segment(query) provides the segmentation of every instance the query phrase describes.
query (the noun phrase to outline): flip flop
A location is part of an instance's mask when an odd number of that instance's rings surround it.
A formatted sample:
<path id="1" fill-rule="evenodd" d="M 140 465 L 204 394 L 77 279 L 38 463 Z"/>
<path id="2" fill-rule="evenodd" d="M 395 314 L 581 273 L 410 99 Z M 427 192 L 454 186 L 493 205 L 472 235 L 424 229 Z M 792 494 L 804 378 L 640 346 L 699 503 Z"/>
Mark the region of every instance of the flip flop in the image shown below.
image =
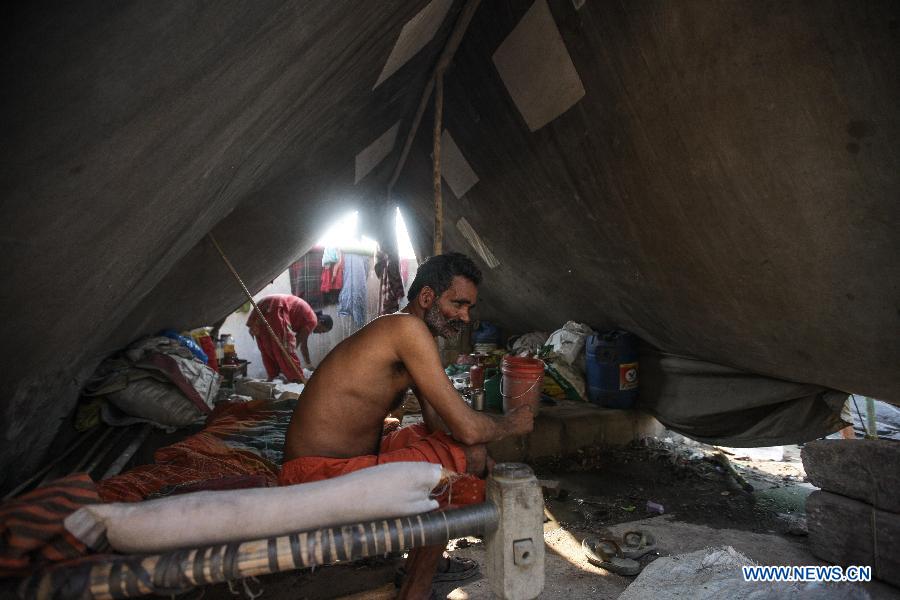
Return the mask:
<path id="1" fill-rule="evenodd" d="M 478 563 L 470 559 L 459 557 L 448 556 L 444 558 L 443 569 L 439 568 L 432 580 L 433 584 L 439 583 L 460 581 L 468 579 L 478 575 L 479 571 L 479 567 Z M 407 573 L 405 567 L 401 566 L 397 570 L 395 577 L 395 584 L 399 589 L 402 585 Z"/>
<path id="2" fill-rule="evenodd" d="M 621 550 L 617 542 L 613 540 L 593 537 L 583 539 L 582 546 L 586 558 L 593 565 L 623 576 L 635 576 L 642 570 L 640 564 L 635 560 L 621 556 Z"/>
<path id="3" fill-rule="evenodd" d="M 650 552 L 656 550 L 656 541 L 653 535 L 648 532 L 641 530 L 625 532 L 622 537 L 622 542 L 621 550 L 622 556 L 632 559 L 638 559 Z"/>

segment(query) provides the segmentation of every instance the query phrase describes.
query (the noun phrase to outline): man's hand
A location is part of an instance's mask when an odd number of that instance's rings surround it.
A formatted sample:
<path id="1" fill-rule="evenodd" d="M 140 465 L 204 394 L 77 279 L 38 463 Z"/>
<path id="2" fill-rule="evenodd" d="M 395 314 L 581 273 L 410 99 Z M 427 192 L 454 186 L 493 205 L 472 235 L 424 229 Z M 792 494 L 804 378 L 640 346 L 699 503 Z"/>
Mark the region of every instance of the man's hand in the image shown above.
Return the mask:
<path id="1" fill-rule="evenodd" d="M 531 405 L 525 404 L 511 410 L 504 416 L 509 430 L 509 435 L 524 435 L 532 432 L 534 424 L 534 412 Z"/>

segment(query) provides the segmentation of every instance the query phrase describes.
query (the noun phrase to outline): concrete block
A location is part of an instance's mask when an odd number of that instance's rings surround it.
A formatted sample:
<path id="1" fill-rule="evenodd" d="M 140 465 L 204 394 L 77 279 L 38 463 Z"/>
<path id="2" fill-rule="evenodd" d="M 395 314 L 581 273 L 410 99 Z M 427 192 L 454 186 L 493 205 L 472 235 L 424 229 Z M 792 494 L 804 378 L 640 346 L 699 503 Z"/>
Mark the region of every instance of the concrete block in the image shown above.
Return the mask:
<path id="1" fill-rule="evenodd" d="M 526 460 L 526 445 L 525 436 L 518 436 L 516 437 L 509 437 L 499 441 L 487 444 L 488 452 L 493 459 L 498 462 L 522 462 Z"/>
<path id="2" fill-rule="evenodd" d="M 539 458 L 550 457 L 558 455 L 562 446 L 564 423 L 561 419 L 543 413 L 538 415 L 533 432 L 525 437 L 525 452 L 528 460 Z"/>
<path id="3" fill-rule="evenodd" d="M 610 411 L 602 411 L 602 417 L 600 410 L 587 407 L 580 411 L 566 415 L 564 422 L 563 443 L 562 451 L 566 454 L 575 453 L 579 449 L 599 443 L 606 437 L 603 429 L 612 423 L 606 414 Z"/>
<path id="4" fill-rule="evenodd" d="M 900 448 L 900 441 L 892 440 L 841 439 L 837 440 L 818 440 L 805 444 L 801 456 L 808 480 L 816 486 L 828 491 L 863 501 L 878 508 L 896 513 L 900 513 Z"/>
<path id="5" fill-rule="evenodd" d="M 826 561 L 844 566 L 854 565 L 871 566 L 874 577 L 900 587 L 900 515 L 875 508 L 868 504 L 830 492 L 819 490 L 811 493 L 806 502 L 807 523 L 810 549 L 814 555 Z"/>
<path id="6" fill-rule="evenodd" d="M 527 436 L 509 438 L 487 445 L 491 456 L 498 461 L 520 462 L 549 457 L 574 454 L 580 449 L 594 445 L 619 446 L 647 437 L 661 435 L 663 426 L 649 414 L 638 411 L 606 409 L 579 402 L 560 402 L 558 406 L 544 407 L 536 418 L 533 432 Z"/>
<path id="7" fill-rule="evenodd" d="M 544 586 L 544 564 L 545 552 L 543 530 L 543 495 L 539 484 L 530 467 L 519 463 L 502 463 L 497 465 L 487 483 L 486 498 L 500 509 L 500 518 L 497 528 L 486 535 L 486 574 L 492 591 L 497 597 L 509 600 L 529 600 L 539 596 Z"/>

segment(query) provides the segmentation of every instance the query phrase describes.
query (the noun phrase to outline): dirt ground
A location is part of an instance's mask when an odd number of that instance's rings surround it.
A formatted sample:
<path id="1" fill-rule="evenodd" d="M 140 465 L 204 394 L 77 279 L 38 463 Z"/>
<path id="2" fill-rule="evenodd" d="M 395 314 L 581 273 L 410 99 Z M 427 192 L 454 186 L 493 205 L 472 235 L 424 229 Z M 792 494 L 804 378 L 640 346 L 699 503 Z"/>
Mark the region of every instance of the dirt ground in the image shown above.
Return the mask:
<path id="1" fill-rule="evenodd" d="M 804 482 L 798 447 L 785 447 L 783 461 L 757 460 L 735 454 L 728 456 L 738 472 L 754 490 L 745 492 L 713 457 L 717 450 L 676 436 L 615 449 L 589 448 L 572 457 L 532 465 L 540 479 L 559 482 L 558 488 L 545 490 L 546 583 L 541 598 L 592 599 L 616 598 L 634 578 L 620 576 L 588 564 L 581 549 L 581 540 L 588 535 L 619 537 L 628 530 L 641 529 L 654 534 L 658 549 L 640 560 L 644 567 L 658 557 L 729 545 L 762 565 L 824 565 L 809 553 L 805 539 L 804 501 L 814 487 Z M 229 587 L 221 585 L 185 594 L 185 598 L 232 600 L 236 594 L 248 598 L 262 592 L 262 598 L 306 600 L 347 597 L 358 598 L 392 598 L 392 582 L 401 558 L 374 559 L 302 572 L 273 575 Z M 482 575 L 464 582 L 436 587 L 437 597 L 453 600 L 477 600 L 493 598 L 486 579 Z M 448 547 L 452 555 L 469 557 L 484 565 L 485 548 L 481 539 L 471 537 L 452 541 Z M 899 598 L 900 590 L 877 582 L 862 587 L 872 599 Z M 648 512 L 647 501 L 663 506 L 663 514 Z"/>

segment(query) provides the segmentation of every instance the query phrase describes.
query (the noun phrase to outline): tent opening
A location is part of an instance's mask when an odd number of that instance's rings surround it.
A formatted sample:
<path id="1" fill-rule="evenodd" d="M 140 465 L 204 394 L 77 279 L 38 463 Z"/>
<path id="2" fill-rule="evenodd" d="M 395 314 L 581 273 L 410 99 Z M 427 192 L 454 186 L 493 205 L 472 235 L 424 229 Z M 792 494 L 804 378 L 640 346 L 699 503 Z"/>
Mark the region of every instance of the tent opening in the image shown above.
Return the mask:
<path id="1" fill-rule="evenodd" d="M 333 321 L 333 328 L 328 332 L 308 336 L 308 347 L 312 363 L 317 365 L 335 345 L 384 312 L 381 281 L 374 271 L 379 255 L 377 242 L 361 233 L 358 210 L 342 216 L 328 226 L 312 248 L 293 263 L 271 283 L 254 295 L 256 301 L 273 294 L 292 294 L 305 300 L 313 310 L 329 315 Z M 228 317 L 220 330 L 221 334 L 232 334 L 239 357 L 248 361 L 247 377 L 265 379 L 266 374 L 256 342 L 245 325 L 252 309 L 247 303 Z M 399 208 L 395 212 L 395 233 L 399 256 L 399 270 L 403 285 L 403 297 L 399 299 L 399 309 L 407 304 L 405 296 L 416 273 L 418 265 L 408 231 Z"/>

